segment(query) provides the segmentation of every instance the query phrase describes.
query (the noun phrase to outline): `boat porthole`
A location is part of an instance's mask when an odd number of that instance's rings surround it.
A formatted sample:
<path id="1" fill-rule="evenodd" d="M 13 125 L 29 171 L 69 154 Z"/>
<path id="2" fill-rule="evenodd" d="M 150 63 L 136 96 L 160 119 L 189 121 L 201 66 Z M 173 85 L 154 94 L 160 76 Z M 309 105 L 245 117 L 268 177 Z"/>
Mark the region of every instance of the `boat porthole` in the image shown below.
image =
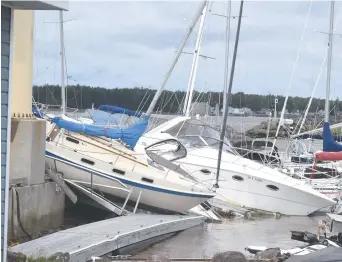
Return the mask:
<path id="1" fill-rule="evenodd" d="M 267 185 L 266 187 L 271 190 L 276 191 L 280 190 L 279 189 L 277 186 L 271 185 Z"/>
<path id="2" fill-rule="evenodd" d="M 125 171 L 124 171 L 117 169 L 114 168 L 112 171 L 121 175 L 125 175 Z"/>
<path id="3" fill-rule="evenodd" d="M 148 178 L 142 177 L 141 180 L 145 182 L 152 183 L 153 183 L 153 180 Z"/>
<path id="4" fill-rule="evenodd" d="M 237 181 L 242 181 L 245 179 L 242 177 L 237 175 L 235 175 L 231 177 L 233 178 L 233 179 Z"/>
<path id="5" fill-rule="evenodd" d="M 78 144 L 79 144 L 79 141 L 76 139 L 70 137 L 66 137 L 66 140 L 73 143 Z"/>
<path id="6" fill-rule="evenodd" d="M 202 169 L 200 170 L 201 172 L 202 173 L 206 175 L 210 174 L 211 173 L 210 170 L 206 169 Z"/>
<path id="7" fill-rule="evenodd" d="M 94 165 L 95 164 L 94 161 L 89 160 L 84 158 L 82 158 L 81 161 L 90 165 Z"/>

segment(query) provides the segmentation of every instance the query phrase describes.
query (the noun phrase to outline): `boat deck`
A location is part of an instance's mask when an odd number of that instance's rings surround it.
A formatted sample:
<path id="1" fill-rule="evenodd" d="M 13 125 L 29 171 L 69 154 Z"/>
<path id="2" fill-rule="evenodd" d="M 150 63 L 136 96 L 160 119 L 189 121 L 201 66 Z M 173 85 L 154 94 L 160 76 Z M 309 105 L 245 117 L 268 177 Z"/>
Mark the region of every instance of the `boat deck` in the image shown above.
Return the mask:
<path id="1" fill-rule="evenodd" d="M 116 250 L 123 249 L 143 241 L 149 240 L 180 231 L 200 224 L 204 221 L 205 217 L 196 216 L 162 215 L 133 214 L 131 215 L 118 217 L 84 225 L 61 231 L 9 248 L 13 252 L 20 252 L 29 257 L 37 258 L 40 257 L 48 257 L 58 252 L 70 253 L 70 261 L 90 261 L 92 256 L 101 256 Z"/>

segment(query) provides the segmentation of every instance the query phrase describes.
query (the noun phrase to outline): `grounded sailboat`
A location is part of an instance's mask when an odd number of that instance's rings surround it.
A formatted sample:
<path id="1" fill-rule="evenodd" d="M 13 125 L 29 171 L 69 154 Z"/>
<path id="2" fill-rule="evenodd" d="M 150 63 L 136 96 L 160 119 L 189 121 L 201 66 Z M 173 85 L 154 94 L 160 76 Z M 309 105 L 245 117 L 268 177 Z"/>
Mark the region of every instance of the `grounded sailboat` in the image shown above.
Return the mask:
<path id="1" fill-rule="evenodd" d="M 84 123 L 66 116 L 64 76 L 63 16 L 60 11 L 61 43 L 62 114 L 58 116 L 50 116 L 46 131 L 46 163 L 56 171 L 62 173 L 65 179 L 74 182 L 111 197 L 129 200 L 135 202 L 149 210 L 178 212 L 182 213 L 198 205 L 215 196 L 213 192 L 205 187 L 200 185 L 187 174 L 157 165 L 151 161 L 147 160 L 145 155 L 140 155 L 132 150 L 140 137 L 144 133 L 148 123 L 148 115 L 142 118 L 128 127 L 110 127 Z M 131 111 L 116 107 L 115 110 L 130 116 Z M 178 158 L 184 157 L 186 150 L 180 150 Z M 103 107 L 107 109 L 114 110 L 113 108 Z M 42 114 L 36 115 L 43 118 Z"/>
<path id="2" fill-rule="evenodd" d="M 330 129 L 329 118 L 330 107 L 329 103 L 330 93 L 330 83 L 331 75 L 332 55 L 333 39 L 334 23 L 334 1 L 331 1 L 330 25 L 329 30 L 328 52 L 327 71 L 326 95 L 325 102 L 325 116 L 323 128 L 323 151 L 316 152 L 315 157 L 317 160 L 326 161 L 338 161 L 342 160 L 342 145 L 336 142 L 333 137 Z"/>

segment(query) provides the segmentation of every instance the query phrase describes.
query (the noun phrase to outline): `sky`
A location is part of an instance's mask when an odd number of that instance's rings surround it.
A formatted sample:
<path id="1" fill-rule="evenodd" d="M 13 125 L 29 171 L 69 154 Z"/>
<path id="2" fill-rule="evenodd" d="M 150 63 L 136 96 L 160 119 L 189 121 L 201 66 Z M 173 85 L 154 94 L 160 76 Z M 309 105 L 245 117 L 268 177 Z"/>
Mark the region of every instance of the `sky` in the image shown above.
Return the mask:
<path id="1" fill-rule="evenodd" d="M 69 11 L 64 12 L 64 40 L 68 80 L 69 84 L 78 84 L 109 88 L 142 87 L 159 88 L 171 64 L 177 49 L 200 3 L 196 1 L 145 1 L 95 1 L 71 1 L 69 3 Z M 245 1 L 232 92 L 241 92 L 257 94 L 271 94 L 309 97 L 318 79 L 315 97 L 325 97 L 326 75 L 326 67 L 324 63 L 321 77 L 319 77 L 327 49 L 328 35 L 320 32 L 329 32 L 330 1 Z M 195 88 L 198 91 L 222 91 L 224 80 L 225 43 L 225 18 L 216 14 L 226 15 L 227 1 L 214 1 L 210 6 L 206 17 L 200 54 L 214 58 L 215 59 L 199 59 Z M 60 84 L 60 39 L 58 19 L 60 14 L 56 11 L 35 11 L 34 84 Z M 331 86 L 331 98 L 342 97 L 342 36 L 334 35 Z M 186 90 L 193 57 L 191 54 L 182 54 L 166 87 L 169 90 Z M 335 6 L 335 34 L 342 34 L 342 1 L 336 1 Z M 237 27 L 237 19 L 231 19 L 230 50 L 229 58 L 231 62 Z M 190 53 L 194 52 L 198 28 L 198 23 L 183 51 Z M 231 15 L 239 15 L 239 1 L 233 1 Z"/>

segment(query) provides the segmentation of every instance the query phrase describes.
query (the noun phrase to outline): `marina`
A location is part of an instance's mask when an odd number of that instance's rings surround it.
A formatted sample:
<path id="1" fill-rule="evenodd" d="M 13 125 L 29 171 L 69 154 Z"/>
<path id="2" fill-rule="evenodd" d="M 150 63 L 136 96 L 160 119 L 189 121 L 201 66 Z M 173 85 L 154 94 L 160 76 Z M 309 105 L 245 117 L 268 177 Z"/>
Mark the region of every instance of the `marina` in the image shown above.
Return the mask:
<path id="1" fill-rule="evenodd" d="M 2 105 L 1 254 L 1 261 L 7 262 L 61 261 L 65 262 L 102 261 L 209 261 L 215 262 L 308 261 L 342 261 L 342 145 L 339 100 L 331 101 L 332 92 L 335 97 L 336 62 L 333 50 L 341 47 L 335 43 L 336 15 L 340 9 L 334 0 L 325 3 L 330 13 L 323 14 L 329 24 L 325 33 L 327 49 L 310 96 L 307 100 L 290 97 L 297 66 L 315 3 L 309 1 L 299 44 L 294 52 L 296 57 L 285 98 L 281 96 L 281 108 L 277 96 L 251 95 L 249 102 L 243 91 L 238 93 L 241 82 L 241 60 L 245 62 L 246 35 L 250 35 L 251 28 L 247 26 L 252 4 L 243 0 L 218 3 L 204 0 L 193 3 L 189 18 L 173 32 L 184 37 L 180 39 L 172 57 L 164 57 L 171 62 L 165 70 L 158 88 L 117 88 L 123 101 L 118 100 L 108 88 L 99 97 L 100 87 L 85 88 L 87 95 L 82 94 L 83 87 L 70 75 L 76 66 L 69 62 L 68 46 L 74 44 L 65 36 L 76 31 L 64 23 L 70 22 L 68 12 L 74 8 L 74 3 L 39 1 L 2 1 L 1 12 L 2 34 L 2 76 L 1 101 Z M 58 54 L 59 69 L 54 68 L 57 85 L 52 88 L 46 79 L 45 85 L 36 86 L 34 57 L 39 55 L 33 47 L 37 37 L 35 12 L 50 12 L 57 15 L 57 21 L 49 22 L 56 25 L 58 52 L 51 47 L 49 51 Z M 222 22 L 215 22 L 217 37 L 222 45 L 216 68 L 223 68 L 221 81 L 217 83 L 218 71 L 210 85 L 220 86 L 217 91 L 205 91 L 199 82 L 203 80 L 205 64 L 215 61 L 216 57 L 206 55 L 212 22 L 216 18 Z M 185 92 L 168 90 L 186 53 L 193 59 L 186 62 L 190 70 Z M 314 113 L 312 108 L 316 89 L 323 71 L 326 71 L 324 85 L 325 97 Z M 146 30 L 157 24 L 152 15 Z M 240 96 L 240 106 L 236 107 L 236 95 Z M 39 90 L 44 90 L 45 97 L 39 96 Z M 153 10 L 155 4 L 149 3 L 149 10 Z M 104 6 L 117 3 L 98 3 Z M 78 85 L 69 85 L 72 80 Z M 45 75 L 49 68 L 45 65 Z M 98 84 L 103 80 L 97 77 Z"/>

